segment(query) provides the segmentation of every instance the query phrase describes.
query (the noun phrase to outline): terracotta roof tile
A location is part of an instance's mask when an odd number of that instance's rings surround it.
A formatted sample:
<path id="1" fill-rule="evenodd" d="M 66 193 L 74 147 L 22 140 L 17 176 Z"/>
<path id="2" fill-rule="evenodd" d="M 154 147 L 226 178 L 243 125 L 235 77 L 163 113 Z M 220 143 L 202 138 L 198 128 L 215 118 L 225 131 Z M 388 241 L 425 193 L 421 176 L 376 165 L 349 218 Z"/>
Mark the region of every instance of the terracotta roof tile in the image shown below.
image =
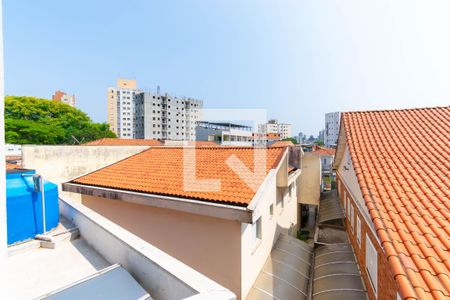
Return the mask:
<path id="1" fill-rule="evenodd" d="M 276 168 L 286 149 L 281 147 L 259 149 L 249 148 L 215 147 L 208 148 L 204 147 L 191 148 L 191 151 L 195 151 L 196 175 L 197 180 L 206 179 L 221 179 L 220 190 L 207 192 L 197 191 L 190 191 L 184 188 L 183 172 L 184 152 L 187 148 L 179 147 L 153 147 L 147 150 L 106 167 L 80 177 L 71 181 L 73 183 L 156 194 L 198 199 L 208 201 L 229 203 L 234 205 L 247 206 L 255 195 L 255 191 L 248 185 L 228 166 L 227 161 L 231 156 L 236 156 L 243 164 L 241 168 L 247 167 L 250 171 L 254 170 L 254 155 L 266 155 L 266 165 L 264 177 L 271 169 Z M 259 186 L 265 178 L 260 176 L 250 177 L 250 181 Z"/>
<path id="2" fill-rule="evenodd" d="M 312 151 L 314 154 L 327 155 L 332 156 L 330 155 L 335 155 L 336 151 L 336 149 L 323 147 L 318 146 Z"/>
<path id="3" fill-rule="evenodd" d="M 378 235 L 386 253 L 403 298 L 430 299 L 450 299 L 450 140 L 450 107 L 381 111 L 356 112 L 342 113 L 343 127 L 352 161 L 364 198 Z"/>
<path id="4" fill-rule="evenodd" d="M 14 169 L 19 168 L 21 167 L 16 164 L 14 164 L 7 162 L 6 163 L 6 170 L 10 170 Z"/>
<path id="5" fill-rule="evenodd" d="M 161 141 L 157 140 L 143 139 L 133 139 L 111 138 L 103 138 L 101 139 L 100 139 L 83 144 L 85 146 L 158 146 L 162 145 Z"/>
<path id="6" fill-rule="evenodd" d="M 268 146 L 271 147 L 283 147 L 294 146 L 294 143 L 291 141 L 277 141 Z"/>

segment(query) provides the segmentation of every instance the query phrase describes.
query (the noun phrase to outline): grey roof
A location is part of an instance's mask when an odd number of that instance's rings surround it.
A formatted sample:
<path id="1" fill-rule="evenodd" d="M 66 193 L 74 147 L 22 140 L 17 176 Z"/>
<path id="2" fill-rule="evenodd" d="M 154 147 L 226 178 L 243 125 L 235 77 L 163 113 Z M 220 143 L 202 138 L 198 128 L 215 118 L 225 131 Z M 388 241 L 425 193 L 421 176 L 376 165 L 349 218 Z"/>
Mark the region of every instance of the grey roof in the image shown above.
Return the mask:
<path id="1" fill-rule="evenodd" d="M 351 300 L 367 299 L 366 289 L 362 281 L 359 269 L 352 249 L 349 244 L 337 244 L 333 245 L 326 245 L 318 247 L 315 252 L 313 288 L 312 294 L 314 300 L 327 300 L 329 299 L 336 300 L 353 299 Z"/>
<path id="2" fill-rule="evenodd" d="M 96 300 L 107 299 L 128 300 L 137 299 L 142 300 L 147 299 L 151 299 L 150 295 L 142 288 L 139 284 L 124 268 L 117 264 L 111 266 L 99 271 L 94 274 L 74 283 L 38 298 L 41 299 L 50 299 L 54 300 L 61 299 L 75 299 Z"/>
<path id="3" fill-rule="evenodd" d="M 327 223 L 332 223 L 335 221 L 339 221 L 343 219 L 344 215 L 342 209 L 338 200 L 337 199 L 336 191 L 335 190 L 329 191 L 323 193 L 320 201 L 318 222 L 320 226 Z"/>
<path id="4" fill-rule="evenodd" d="M 368 299 L 366 291 L 354 253 L 349 241 L 347 233 L 344 228 L 342 220 L 344 216 L 336 190 L 322 193 L 319 208 L 318 225 L 316 239 L 316 246 L 314 258 L 314 268 L 313 273 L 312 296 L 313 300 L 345 300 L 350 299 L 355 300 L 364 299 Z"/>
<path id="5" fill-rule="evenodd" d="M 290 300 L 307 299 L 308 295 L 308 290 L 312 260 L 314 251 L 313 247 L 293 237 L 282 234 L 281 233 L 267 260 L 248 295 L 247 300 L 256 300 L 275 299 Z"/>

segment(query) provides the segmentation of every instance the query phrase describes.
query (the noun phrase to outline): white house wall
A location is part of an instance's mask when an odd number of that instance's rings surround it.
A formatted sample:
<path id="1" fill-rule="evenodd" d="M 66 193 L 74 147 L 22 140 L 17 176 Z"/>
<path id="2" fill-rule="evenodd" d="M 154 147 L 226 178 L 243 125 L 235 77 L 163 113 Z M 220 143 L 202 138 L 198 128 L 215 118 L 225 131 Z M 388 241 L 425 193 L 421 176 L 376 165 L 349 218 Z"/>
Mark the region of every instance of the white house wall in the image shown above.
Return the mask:
<path id="1" fill-rule="evenodd" d="M 273 170 L 269 175 L 262 187 L 262 193 L 254 212 L 253 220 L 256 221 L 260 216 L 262 219 L 261 230 L 262 238 L 258 243 L 254 243 L 252 224 L 241 224 L 241 266 L 242 270 L 241 285 L 241 299 L 245 299 L 256 279 L 271 251 L 280 233 L 288 234 L 296 228 L 297 222 L 297 202 L 296 179 L 292 184 L 291 198 L 289 195 L 289 188 L 277 188 L 276 179 L 276 174 Z M 283 197 L 284 201 L 284 209 L 281 208 L 280 201 Z M 270 215 L 270 205 L 273 204 L 273 216 Z"/>

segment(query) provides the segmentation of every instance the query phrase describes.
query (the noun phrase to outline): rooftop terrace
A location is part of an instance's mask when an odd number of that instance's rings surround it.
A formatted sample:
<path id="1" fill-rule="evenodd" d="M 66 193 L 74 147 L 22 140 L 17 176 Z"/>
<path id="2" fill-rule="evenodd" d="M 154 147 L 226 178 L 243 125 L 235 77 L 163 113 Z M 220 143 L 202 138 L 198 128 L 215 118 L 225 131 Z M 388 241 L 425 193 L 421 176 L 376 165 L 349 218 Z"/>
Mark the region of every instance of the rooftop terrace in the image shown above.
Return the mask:
<path id="1" fill-rule="evenodd" d="M 206 277 L 82 205 L 60 198 L 61 223 L 49 234 L 55 242 L 32 240 L 10 247 L 4 268 L 0 274 L 1 285 L 0 294 L 7 299 L 65 299 L 69 297 L 88 299 L 110 299 L 112 293 L 116 299 L 148 299 L 151 294 L 151 299 L 236 299 L 234 294 Z"/>

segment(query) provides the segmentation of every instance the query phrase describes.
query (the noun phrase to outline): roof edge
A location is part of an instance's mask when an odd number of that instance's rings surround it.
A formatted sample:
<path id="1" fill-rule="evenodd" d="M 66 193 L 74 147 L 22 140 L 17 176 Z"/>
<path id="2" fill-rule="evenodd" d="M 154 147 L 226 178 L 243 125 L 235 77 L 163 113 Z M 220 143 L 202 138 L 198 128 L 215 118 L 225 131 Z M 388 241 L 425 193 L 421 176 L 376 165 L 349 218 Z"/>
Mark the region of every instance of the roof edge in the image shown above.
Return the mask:
<path id="1" fill-rule="evenodd" d="M 105 198 L 143 205 L 168 209 L 194 214 L 207 216 L 246 223 L 252 223 L 252 217 L 253 211 L 245 207 L 229 205 L 192 199 L 144 193 L 101 187 L 72 183 L 62 183 L 62 191 L 72 192 L 80 194 Z"/>
<path id="2" fill-rule="evenodd" d="M 450 109 L 450 106 L 427 106 L 423 107 L 403 108 L 383 109 L 366 110 L 341 112 L 341 119 L 343 114 L 347 114 L 364 113 L 372 113 L 383 112 L 402 111 L 409 111 L 418 110 L 437 109 Z"/>

